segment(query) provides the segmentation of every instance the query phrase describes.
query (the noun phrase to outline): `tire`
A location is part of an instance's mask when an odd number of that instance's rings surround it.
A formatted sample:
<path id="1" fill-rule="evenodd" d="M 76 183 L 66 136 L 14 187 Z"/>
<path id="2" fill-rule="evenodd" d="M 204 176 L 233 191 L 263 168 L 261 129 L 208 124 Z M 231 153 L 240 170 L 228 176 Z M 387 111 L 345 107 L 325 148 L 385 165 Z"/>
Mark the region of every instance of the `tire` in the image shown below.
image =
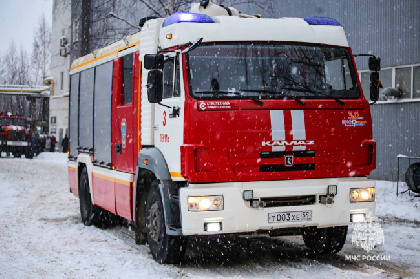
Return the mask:
<path id="1" fill-rule="evenodd" d="M 410 165 L 405 174 L 405 179 L 408 186 L 411 191 L 415 193 L 420 193 L 420 163 L 413 163 L 415 164 Z"/>
<path id="2" fill-rule="evenodd" d="M 89 182 L 88 173 L 85 167 L 82 171 L 80 178 L 80 187 L 79 191 L 80 205 L 80 210 L 82 221 L 85 226 L 89 226 L 93 225 L 99 228 L 104 228 L 121 224 L 121 217 L 117 216 L 112 213 L 97 206 L 92 203 Z"/>
<path id="3" fill-rule="evenodd" d="M 85 167 L 82 171 L 80 178 L 80 187 L 79 191 L 80 197 L 80 210 L 82 221 L 85 226 L 89 226 L 93 225 L 97 226 L 99 225 L 98 220 L 99 213 L 99 208 L 92 203 L 87 170 Z"/>
<path id="4" fill-rule="evenodd" d="M 32 152 L 29 152 L 25 153 L 25 158 L 30 159 L 34 158 L 33 157 L 33 156 Z"/>
<path id="5" fill-rule="evenodd" d="M 336 227 L 324 228 L 309 227 L 303 229 L 302 234 L 305 245 L 316 254 L 323 254 L 336 253 L 340 251 L 343 247 L 345 243 L 348 229 L 348 226 L 340 226 Z"/>
<path id="6" fill-rule="evenodd" d="M 25 158 L 30 159 L 32 159 L 34 155 L 32 149 L 33 148 L 27 148 L 25 152 Z"/>
<path id="7" fill-rule="evenodd" d="M 155 180 L 152 184 L 149 191 L 146 203 L 146 227 L 147 241 L 153 257 L 158 263 L 165 264 L 173 264 L 181 262 L 185 253 L 185 242 L 184 237 L 168 235 L 166 232 L 166 227 L 164 215 L 164 209 L 159 187 L 159 181 Z"/>

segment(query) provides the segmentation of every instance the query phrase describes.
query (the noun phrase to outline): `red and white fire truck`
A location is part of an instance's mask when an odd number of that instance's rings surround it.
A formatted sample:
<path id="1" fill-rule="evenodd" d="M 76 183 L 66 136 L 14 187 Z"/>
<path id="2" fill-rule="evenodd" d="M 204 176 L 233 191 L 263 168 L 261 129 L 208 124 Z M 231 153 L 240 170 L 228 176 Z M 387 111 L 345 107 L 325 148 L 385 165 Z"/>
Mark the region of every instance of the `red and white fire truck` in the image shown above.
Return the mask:
<path id="1" fill-rule="evenodd" d="M 31 141 L 32 135 L 29 130 L 28 123 L 27 119 L 23 116 L 15 115 L 9 112 L 2 112 L 0 115 L 0 158 L 2 152 L 11 153 L 16 157 L 21 157 L 21 155 L 25 155 L 26 158 L 33 158 L 33 152 L 31 146 Z"/>
<path id="2" fill-rule="evenodd" d="M 291 231 L 301 232 L 308 248 L 319 253 L 335 253 L 344 246 L 348 225 L 364 220 L 365 213 L 375 210 L 375 182 L 366 177 L 375 169 L 375 142 L 372 137 L 372 125 L 369 103 L 364 97 L 352 53 L 342 26 L 334 19 L 317 17 L 268 19 L 239 14 L 235 9 L 210 4 L 193 4 L 190 13 L 177 13 L 165 18 L 146 18 L 141 21 L 141 31 L 74 61 L 71 67 L 69 180 L 71 191 L 80 198 L 81 217 L 85 225 L 103 226 L 110 220 L 105 217 L 111 213 L 131 221 L 135 228 L 137 243 L 148 242 L 153 256 L 160 263 L 180 262 L 185 251 L 185 239 L 189 236 L 268 233 L 272 236 Z M 378 75 L 375 71 L 371 77 L 372 100 L 376 99 Z M 372 66 L 379 61 L 372 59 Z"/>

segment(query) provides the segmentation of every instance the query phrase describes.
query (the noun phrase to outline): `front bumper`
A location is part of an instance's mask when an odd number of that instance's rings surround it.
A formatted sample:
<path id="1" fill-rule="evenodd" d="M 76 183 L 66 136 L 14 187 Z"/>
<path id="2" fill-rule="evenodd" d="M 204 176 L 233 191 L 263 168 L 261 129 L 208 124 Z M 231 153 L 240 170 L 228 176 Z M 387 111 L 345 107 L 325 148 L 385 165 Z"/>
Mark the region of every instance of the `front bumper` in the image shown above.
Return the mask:
<path id="1" fill-rule="evenodd" d="M 26 147 L 30 145 L 29 144 L 27 141 L 11 141 L 7 140 L 6 142 L 5 140 L 5 145 L 8 146 Z"/>
<path id="2" fill-rule="evenodd" d="M 273 181 L 243 182 L 199 184 L 191 184 L 187 187 L 180 189 L 180 203 L 183 235 L 204 235 L 230 233 L 246 233 L 258 231 L 266 231 L 284 228 L 296 228 L 310 226 L 325 227 L 351 225 L 351 214 L 372 212 L 374 215 L 375 207 L 375 202 L 350 203 L 349 196 L 350 188 L 367 187 L 375 187 L 375 181 L 362 177 L 354 177 L 352 178 L 335 178 L 296 180 Z M 315 203 L 307 205 L 255 208 L 250 206 L 250 202 L 244 200 L 242 194 L 244 190 L 253 190 L 254 198 L 265 198 L 310 195 L 315 195 Z M 209 195 L 223 195 L 224 201 L 224 209 L 220 211 L 204 211 L 198 212 L 188 211 L 188 196 L 207 196 Z M 270 213 L 274 213 L 298 211 L 307 211 L 312 210 L 312 217 L 311 221 L 269 223 L 268 217 Z M 333 204 L 321 204 L 319 197 L 327 194 L 328 185 L 337 185 L 337 195 L 335 195 Z M 211 232 L 204 230 L 208 223 L 221 222 L 221 231 Z"/>

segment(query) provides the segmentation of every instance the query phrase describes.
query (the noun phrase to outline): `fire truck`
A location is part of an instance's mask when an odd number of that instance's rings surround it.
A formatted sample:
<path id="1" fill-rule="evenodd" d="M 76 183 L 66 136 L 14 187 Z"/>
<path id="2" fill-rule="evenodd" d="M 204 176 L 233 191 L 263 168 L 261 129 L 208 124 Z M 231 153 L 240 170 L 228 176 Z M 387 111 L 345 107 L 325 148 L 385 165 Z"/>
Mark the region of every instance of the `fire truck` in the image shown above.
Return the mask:
<path id="1" fill-rule="evenodd" d="M 192 5 L 189 13 L 177 13 L 165 18 L 148 17 L 140 21 L 141 31 L 74 61 L 71 66 L 70 113 L 70 150 L 68 164 L 70 191 L 79 197 L 81 218 L 85 225 L 106 226 L 116 215 L 125 218 L 135 227 L 135 243 L 148 243 L 154 259 L 160 263 L 181 262 L 189 236 L 213 236 L 259 234 L 277 235 L 289 233 L 301 233 L 308 249 L 317 253 L 334 253 L 340 251 L 344 245 L 349 225 L 365 220 L 366 213 L 375 211 L 375 181 L 366 178 L 375 168 L 376 161 L 369 102 L 364 98 L 354 59 L 342 26 L 335 19 L 314 17 L 300 18 L 263 18 L 241 14 L 236 10 L 204 1 Z M 377 100 L 380 60 L 371 56 L 371 100 Z"/>
<path id="2" fill-rule="evenodd" d="M 22 116 L 18 115 L 13 115 L 9 112 L 0 113 L 0 158 L 2 152 L 6 152 L 8 154 L 12 153 L 16 157 L 21 157 L 21 155 L 25 155 L 26 158 L 33 158 L 33 153 L 31 143 L 32 134 L 30 132 L 28 126 L 28 122 L 26 118 Z"/>

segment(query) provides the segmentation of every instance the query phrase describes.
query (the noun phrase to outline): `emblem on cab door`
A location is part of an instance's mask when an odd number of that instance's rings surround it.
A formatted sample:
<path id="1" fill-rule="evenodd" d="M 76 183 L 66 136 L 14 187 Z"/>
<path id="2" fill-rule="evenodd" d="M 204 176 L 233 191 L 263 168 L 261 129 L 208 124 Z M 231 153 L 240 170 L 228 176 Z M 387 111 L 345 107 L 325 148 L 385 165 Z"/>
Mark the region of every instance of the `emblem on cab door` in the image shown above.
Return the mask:
<path id="1" fill-rule="evenodd" d="M 294 156 L 292 155 L 285 155 L 284 158 L 285 162 L 285 166 L 289 167 L 293 166 L 294 160 Z"/>
<path id="2" fill-rule="evenodd" d="M 121 129 L 122 139 L 122 147 L 125 148 L 126 146 L 126 119 L 124 119 L 126 118 L 122 119 Z"/>

